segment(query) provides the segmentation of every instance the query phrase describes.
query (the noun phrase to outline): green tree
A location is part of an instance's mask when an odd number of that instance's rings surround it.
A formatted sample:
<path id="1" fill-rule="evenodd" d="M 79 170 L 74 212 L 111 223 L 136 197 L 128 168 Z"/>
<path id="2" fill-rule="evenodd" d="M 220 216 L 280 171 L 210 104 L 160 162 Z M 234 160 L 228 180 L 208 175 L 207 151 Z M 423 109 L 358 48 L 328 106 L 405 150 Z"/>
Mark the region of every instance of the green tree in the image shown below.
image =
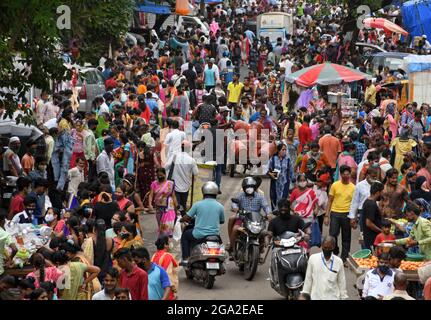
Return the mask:
<path id="1" fill-rule="evenodd" d="M 134 0 L 1 0 L 0 8 L 0 103 L 6 110 L 6 115 L 12 115 L 17 109 L 20 102 L 27 103 L 26 94 L 33 86 L 43 90 L 49 90 L 52 82 L 59 81 L 70 78 L 70 73 L 66 72 L 61 55 L 72 39 L 77 40 L 80 52 L 78 63 L 88 62 L 96 64 L 102 54 L 107 54 L 110 42 L 115 45 L 128 29 L 135 6 Z M 56 11 L 60 5 L 68 5 L 71 10 L 71 30 L 58 30 L 56 21 L 59 16 Z M 33 123 L 30 109 L 24 109 L 26 116 L 17 120 L 29 124 Z"/>
<path id="2" fill-rule="evenodd" d="M 110 43 L 114 46 L 119 44 L 120 37 L 125 34 L 128 30 L 132 20 L 134 10 L 136 5 L 134 0 L 67 0 L 62 2 L 71 8 L 72 22 L 71 30 L 64 30 L 62 33 L 62 38 L 65 46 L 72 39 L 78 43 L 79 49 L 79 54 L 78 62 L 81 63 L 87 62 L 96 65 L 102 55 L 107 55 Z"/>
<path id="3" fill-rule="evenodd" d="M 56 8 L 61 4 L 59 0 L 2 0 L 0 6 L 0 103 L 6 110 L 6 115 L 11 116 L 17 108 L 19 100 L 26 103 L 25 95 L 32 86 L 45 90 L 50 88 L 50 79 L 62 79 L 66 72 L 59 54 L 58 41 L 58 30 L 56 26 Z M 26 110 L 27 117 L 17 119 L 27 124 L 31 124 L 31 110 Z"/>

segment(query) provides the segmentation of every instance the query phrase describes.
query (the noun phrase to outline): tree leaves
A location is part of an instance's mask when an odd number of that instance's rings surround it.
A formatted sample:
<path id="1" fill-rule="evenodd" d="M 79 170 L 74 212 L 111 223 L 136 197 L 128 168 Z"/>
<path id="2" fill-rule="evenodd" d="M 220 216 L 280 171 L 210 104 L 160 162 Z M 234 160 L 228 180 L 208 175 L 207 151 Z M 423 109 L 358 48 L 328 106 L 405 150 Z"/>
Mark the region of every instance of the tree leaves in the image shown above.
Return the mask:
<path id="1" fill-rule="evenodd" d="M 20 104 L 24 105 L 29 102 L 26 97 L 32 87 L 44 90 L 50 90 L 52 82 L 70 79 L 71 74 L 66 72 L 61 55 L 63 48 L 67 50 L 72 39 L 77 39 L 81 43 L 79 63 L 89 62 L 97 65 L 101 55 L 108 53 L 109 42 L 115 43 L 123 33 L 127 31 L 135 5 L 134 0 L 0 0 L 0 104 L 6 108 L 5 114 L 11 116 L 18 108 Z M 72 30 L 59 30 L 56 25 L 58 16 L 56 10 L 59 5 L 68 5 L 71 9 Z M 34 121 L 30 108 L 21 107 L 24 113 L 16 121 L 30 126 Z"/>

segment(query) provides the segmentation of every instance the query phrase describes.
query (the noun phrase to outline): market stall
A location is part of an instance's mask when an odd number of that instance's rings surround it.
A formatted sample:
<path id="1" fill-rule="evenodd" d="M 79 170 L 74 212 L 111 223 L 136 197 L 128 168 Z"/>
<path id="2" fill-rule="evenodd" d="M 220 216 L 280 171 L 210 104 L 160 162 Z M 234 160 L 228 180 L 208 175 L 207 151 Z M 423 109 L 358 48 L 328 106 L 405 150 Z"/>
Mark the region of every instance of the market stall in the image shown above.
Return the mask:
<path id="1" fill-rule="evenodd" d="M 371 76 L 358 70 L 341 65 L 327 62 L 325 63 L 311 66 L 298 71 L 289 75 L 286 79 L 287 82 L 294 83 L 299 86 L 307 88 L 310 88 L 317 85 L 327 87 L 328 91 L 328 102 L 337 104 L 338 109 L 340 109 L 344 118 L 353 119 L 357 113 L 358 107 L 358 99 L 353 99 L 347 90 L 341 90 L 342 87 L 347 87 L 346 84 L 357 81 L 366 80 L 370 80 Z"/>
<path id="2" fill-rule="evenodd" d="M 366 273 L 370 270 L 376 268 L 378 264 L 378 260 L 377 256 L 371 254 L 371 250 L 364 249 L 348 256 L 347 261 L 348 266 L 356 276 L 357 280 L 354 286 L 359 292 L 359 294 L 362 294 Z M 410 293 L 414 298 L 418 299 L 418 290 L 421 286 L 420 276 L 418 270 L 426 264 L 426 262 L 422 260 L 423 256 L 419 257 L 416 255 L 407 255 L 407 258 L 401 262 L 400 268 L 406 276 L 408 281 L 410 282 L 409 287 Z M 386 246 L 387 244 L 377 250 L 383 249 L 387 253 L 391 246 Z"/>
<path id="3" fill-rule="evenodd" d="M 48 245 L 51 237 L 52 229 L 47 226 L 35 226 L 31 224 L 16 224 L 11 222 L 11 223 L 6 224 L 6 230 L 12 237 L 14 243 L 18 250 L 18 251 L 12 261 L 13 265 L 6 266 L 5 270 L 5 274 L 17 277 L 24 277 L 33 270 L 29 263 L 30 257 L 40 249 L 43 247 Z M 5 251 L 6 256 L 10 255 L 10 251 Z"/>

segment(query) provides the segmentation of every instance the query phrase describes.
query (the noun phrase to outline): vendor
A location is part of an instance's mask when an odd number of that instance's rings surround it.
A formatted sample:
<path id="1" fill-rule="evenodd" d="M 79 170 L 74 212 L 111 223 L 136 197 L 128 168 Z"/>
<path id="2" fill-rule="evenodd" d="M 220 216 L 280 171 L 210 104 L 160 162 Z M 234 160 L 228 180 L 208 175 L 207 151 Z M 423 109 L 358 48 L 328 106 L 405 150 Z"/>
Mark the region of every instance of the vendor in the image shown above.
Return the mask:
<path id="1" fill-rule="evenodd" d="M 36 203 L 37 201 L 35 197 L 29 195 L 24 198 L 24 211 L 21 212 L 15 215 L 11 221 L 11 222 L 19 224 L 29 223 L 29 224 L 33 222 L 33 218 L 34 212 L 36 208 Z"/>
<path id="2" fill-rule="evenodd" d="M 0 214 L 0 277 L 3 275 L 4 271 L 4 264 L 8 265 L 13 258 L 17 252 L 17 248 L 13 242 L 12 237 L 5 229 L 6 215 L 7 214 L 1 213 Z M 5 264 L 4 258 L 4 254 L 6 246 L 10 247 L 12 251 L 12 252 L 7 259 L 6 263 Z"/>
<path id="3" fill-rule="evenodd" d="M 420 252 L 425 256 L 425 260 L 431 260 L 431 222 L 428 220 L 420 217 L 420 211 L 418 207 L 412 204 L 408 204 L 405 209 L 406 217 L 408 221 L 414 224 L 409 236 L 409 237 L 401 239 L 395 240 L 387 240 L 384 242 L 390 243 L 394 243 L 398 245 L 407 245 L 407 247 L 413 247 L 419 245 Z"/>

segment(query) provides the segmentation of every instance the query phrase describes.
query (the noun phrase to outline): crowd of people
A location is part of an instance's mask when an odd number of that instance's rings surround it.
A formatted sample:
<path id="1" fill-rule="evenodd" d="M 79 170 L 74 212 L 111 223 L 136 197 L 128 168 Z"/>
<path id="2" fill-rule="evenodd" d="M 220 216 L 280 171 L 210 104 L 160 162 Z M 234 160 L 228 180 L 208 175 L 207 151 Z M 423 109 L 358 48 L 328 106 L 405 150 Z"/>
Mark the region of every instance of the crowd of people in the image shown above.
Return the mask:
<path id="1" fill-rule="evenodd" d="M 211 22 L 210 35 L 183 25 L 157 31 L 158 38 L 131 46 L 125 42 L 114 51 L 113 58 L 102 58 L 100 67 L 105 81 L 106 93 L 94 99 L 91 111 L 81 113 L 74 84 L 52 96 L 43 91 L 33 111 L 36 123 L 43 132 L 44 148 L 40 151 L 39 142 L 30 140 L 22 147 L 20 137 L 11 137 L 3 158 L 3 176 L 17 176 L 17 189 L 5 214 L 0 214 L 0 252 L 7 246 L 9 254 L 7 258 L 0 257 L 0 299 L 56 300 L 170 300 L 178 298 L 178 259 L 174 253 L 172 237 L 177 220 L 187 212 L 192 180 L 198 173 L 197 161 L 190 156 L 193 142 L 185 131 L 190 122 L 194 133 L 205 123 L 214 129 L 231 130 L 239 120 L 266 129 L 277 143 L 275 151 L 264 165 L 271 188 L 263 191 L 259 179 L 252 177 L 245 178 L 239 198 L 244 209 L 269 214 L 287 206 L 277 223 L 271 222 L 268 229 L 273 237 L 298 225 L 297 217 L 306 222 L 316 222 L 321 235 L 327 225 L 330 233 L 322 242 L 322 251 L 311 256 L 301 299 L 347 299 L 344 271 L 352 240 L 352 229 L 360 228 L 362 248 L 373 249 L 383 242 L 396 244 L 394 256 L 380 255 L 379 267 L 367 274 L 363 297 L 407 298 L 405 277 L 393 262 L 405 251 L 424 254 L 426 260 L 431 260 L 431 137 L 430 133 L 431 111 L 428 104 L 419 105 L 412 101 L 402 105 L 389 93 L 380 88 L 383 82 L 407 77 L 401 70 L 373 69 L 344 37 L 341 24 L 347 9 L 340 6 L 329 7 L 329 15 L 321 17 L 321 5 L 304 4 L 300 1 L 290 1 L 280 9 L 294 14 L 295 32 L 286 39 L 259 38 L 247 26 L 247 20 L 272 9 L 272 4 L 264 1 L 259 6 L 253 3 L 242 10 L 221 5 L 207 7 L 207 21 Z M 295 104 L 293 92 L 300 90 L 284 81 L 286 77 L 297 70 L 327 61 L 355 68 L 375 76 L 374 81 L 361 81 L 339 86 L 361 101 L 358 113 L 350 127 L 339 106 L 328 102 L 328 88 L 316 87 L 308 97 L 302 96 Z M 9 223 L 47 225 L 53 230 L 49 246 L 32 255 L 30 261 L 33 271 L 18 282 L 6 273 L 18 248 L 6 230 Z M 221 219 L 203 219 L 209 224 L 197 226 L 200 232 L 184 233 L 182 241 L 182 261 L 188 260 L 189 243 L 219 229 L 223 213 L 215 202 L 206 199 L 192 206 L 187 216 L 219 214 Z M 359 40 L 381 46 L 389 51 L 405 51 L 410 46 L 395 35 L 370 30 L 360 32 Z M 152 255 L 147 250 L 139 215 L 154 213 L 158 227 L 157 252 Z M 215 181 L 220 195 L 223 174 L 236 174 L 235 167 L 218 163 L 215 170 Z M 233 205 L 234 215 L 228 220 L 229 241 L 233 244 L 240 223 L 236 215 L 238 208 Z M 430 300 L 429 280 L 423 294 Z M 341 233 L 341 249 L 337 244 Z"/>

